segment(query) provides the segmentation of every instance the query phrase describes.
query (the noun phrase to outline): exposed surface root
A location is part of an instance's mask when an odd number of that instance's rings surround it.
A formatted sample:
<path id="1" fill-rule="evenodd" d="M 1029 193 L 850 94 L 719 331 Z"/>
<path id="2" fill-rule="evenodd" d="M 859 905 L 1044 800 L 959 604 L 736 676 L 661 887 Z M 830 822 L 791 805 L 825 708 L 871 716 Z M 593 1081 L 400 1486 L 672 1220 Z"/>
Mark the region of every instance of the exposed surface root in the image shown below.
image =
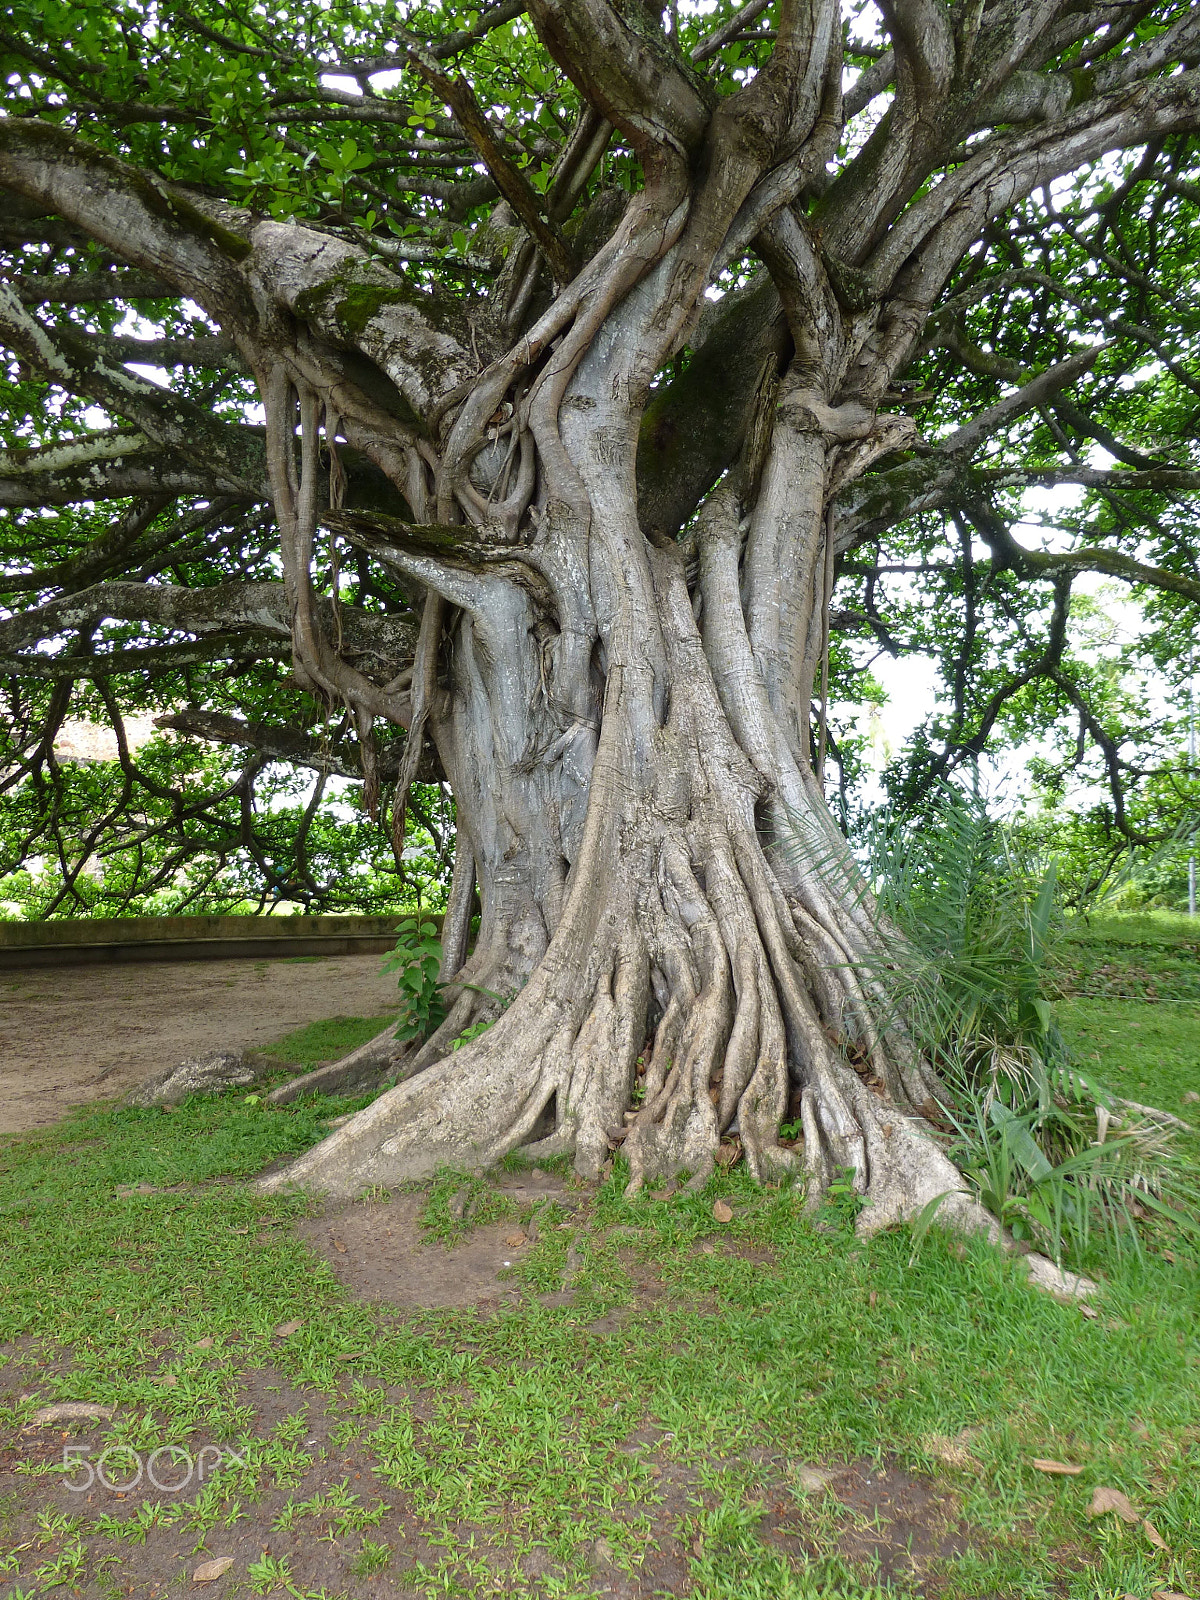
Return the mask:
<path id="1" fill-rule="evenodd" d="M 396 1024 L 392 1023 L 379 1034 L 338 1061 L 328 1064 L 278 1086 L 265 1097 L 271 1104 L 289 1104 L 304 1095 L 314 1093 L 350 1095 L 364 1093 L 382 1084 L 389 1076 L 400 1071 L 411 1050 L 407 1043 L 396 1040 Z"/>

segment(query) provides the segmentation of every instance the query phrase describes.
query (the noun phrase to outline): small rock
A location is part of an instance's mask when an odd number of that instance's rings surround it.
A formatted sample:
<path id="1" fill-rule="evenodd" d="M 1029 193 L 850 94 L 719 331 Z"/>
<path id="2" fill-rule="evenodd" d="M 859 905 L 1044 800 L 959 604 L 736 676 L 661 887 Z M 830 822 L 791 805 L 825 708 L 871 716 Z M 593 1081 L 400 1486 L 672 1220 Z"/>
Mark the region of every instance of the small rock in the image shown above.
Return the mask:
<path id="1" fill-rule="evenodd" d="M 244 1051 L 222 1050 L 184 1060 L 162 1071 L 130 1092 L 126 1099 L 128 1105 L 142 1108 L 179 1105 L 191 1094 L 214 1093 L 233 1087 L 244 1087 L 256 1081 L 262 1071 L 258 1065 L 249 1061 Z"/>
<path id="2" fill-rule="evenodd" d="M 35 1425 L 46 1425 L 66 1422 L 110 1420 L 114 1414 L 113 1408 L 90 1403 L 61 1402 L 42 1407 L 34 1416 L 32 1420 Z"/>
<path id="3" fill-rule="evenodd" d="M 834 1472 L 806 1464 L 801 1464 L 796 1469 L 796 1485 L 806 1494 L 819 1493 L 825 1491 L 838 1474 Z"/>

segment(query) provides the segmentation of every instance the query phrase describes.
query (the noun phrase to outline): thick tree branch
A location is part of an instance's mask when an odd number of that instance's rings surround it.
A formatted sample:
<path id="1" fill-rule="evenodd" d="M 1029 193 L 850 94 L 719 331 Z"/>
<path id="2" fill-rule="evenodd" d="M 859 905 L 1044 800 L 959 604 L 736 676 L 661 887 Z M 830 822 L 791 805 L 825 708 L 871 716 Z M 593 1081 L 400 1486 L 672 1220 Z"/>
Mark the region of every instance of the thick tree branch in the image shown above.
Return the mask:
<path id="1" fill-rule="evenodd" d="M 219 318 L 231 317 L 252 326 L 253 312 L 238 265 L 250 252 L 249 242 L 237 229 L 237 214 L 227 207 L 200 203 L 181 189 L 102 152 L 60 128 L 28 119 L 0 118 L 0 186 L 51 209 L 125 260 L 192 298 Z"/>
<path id="2" fill-rule="evenodd" d="M 1068 552 L 1047 552 L 1031 550 L 1019 543 L 1000 519 L 991 517 L 976 522 L 1000 559 L 1023 576 L 1045 577 L 1060 573 L 1070 574 L 1081 571 L 1094 571 L 1126 582 L 1180 595 L 1194 602 L 1200 602 L 1200 581 L 1160 567 L 1150 566 L 1122 552 L 1098 546 L 1087 545 Z"/>
<path id="3" fill-rule="evenodd" d="M 1191 130 L 1200 125 L 1200 73 L 1193 70 L 1086 101 L 1065 116 L 1029 132 L 996 136 L 905 211 L 867 262 L 864 273 L 881 294 L 893 282 L 908 259 L 921 253 L 905 277 L 904 290 L 923 306 L 931 305 L 969 241 L 978 235 L 989 220 L 1034 189 L 1111 150 L 1129 147 L 1158 134 Z"/>
<path id="4" fill-rule="evenodd" d="M 156 443 L 211 475 L 211 488 L 263 497 L 268 494 L 264 447 L 261 438 L 249 429 L 222 423 L 212 412 L 157 386 L 104 357 L 94 343 L 67 325 L 50 328 L 32 318 L 8 285 L 0 284 L 0 340 L 70 393 L 86 395 L 128 419 Z"/>
<path id="5" fill-rule="evenodd" d="M 44 446 L 0 451 L 0 508 L 60 506 L 82 501 L 157 494 L 186 495 L 212 491 L 212 475 L 169 451 L 164 451 L 140 432 L 115 428 Z"/>
<path id="6" fill-rule="evenodd" d="M 114 650 L 103 654 L 76 655 L 65 651 L 56 656 L 39 653 L 0 655 L 0 675 L 53 682 L 86 678 L 100 679 L 129 674 L 156 675 L 215 660 L 226 660 L 233 666 L 267 659 L 283 661 L 291 658 L 290 645 L 285 642 L 238 634 L 213 633 L 193 642 Z"/>
<path id="7" fill-rule="evenodd" d="M 27 306 L 56 304 L 73 305 L 95 304 L 117 300 L 162 299 L 174 297 L 176 291 L 161 279 L 136 270 L 120 269 L 114 271 L 57 273 L 49 275 L 32 275 L 14 274 L 9 281 L 19 300 Z"/>
<path id="8" fill-rule="evenodd" d="M 669 150 L 686 161 L 704 135 L 714 102 L 704 81 L 681 61 L 661 31 L 661 21 L 643 0 L 629 0 L 629 17 L 608 0 L 531 0 L 528 9 L 548 50 L 591 105 L 626 135 L 643 159 L 653 162 Z"/>
<path id="9" fill-rule="evenodd" d="M 182 585 L 123 582 L 101 583 L 0 620 L 0 650 L 15 652 L 72 631 L 91 630 L 104 620 L 138 622 L 206 637 L 235 638 L 241 631 L 262 636 L 267 642 L 291 640 L 291 613 L 283 583 L 229 582 L 194 589 Z M 416 637 L 412 618 L 373 612 L 339 602 L 335 616 L 331 601 L 322 597 L 317 605 L 326 626 L 339 628 L 346 655 L 371 661 L 392 678 L 412 656 Z"/>
<path id="10" fill-rule="evenodd" d="M 1004 397 L 947 437 L 937 446 L 940 454 L 965 458 L 974 454 L 986 441 L 1010 421 L 1042 404 L 1088 371 L 1107 347 L 1107 343 L 1098 343 L 1059 362 L 1026 382 L 1010 395 Z"/>
<path id="11" fill-rule="evenodd" d="M 253 750 L 261 757 L 351 779 L 360 779 L 364 776 L 361 752 L 357 745 L 343 740 L 335 742 L 313 737 L 297 730 L 243 719 L 197 707 L 190 707 L 185 710 L 155 717 L 155 726 L 224 745 Z M 388 742 L 378 753 L 379 777 L 383 782 L 394 782 L 400 766 L 404 744 L 398 738 Z M 427 761 L 419 781 L 434 781 L 437 775 L 435 767 Z"/>

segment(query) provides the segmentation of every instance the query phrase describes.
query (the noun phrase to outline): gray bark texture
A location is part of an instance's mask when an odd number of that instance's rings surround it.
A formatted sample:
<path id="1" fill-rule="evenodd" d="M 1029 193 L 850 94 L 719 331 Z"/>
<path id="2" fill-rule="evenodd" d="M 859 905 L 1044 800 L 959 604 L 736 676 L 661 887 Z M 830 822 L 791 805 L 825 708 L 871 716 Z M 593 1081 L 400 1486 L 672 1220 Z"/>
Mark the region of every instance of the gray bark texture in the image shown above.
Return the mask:
<path id="1" fill-rule="evenodd" d="M 223 349 L 258 381 L 266 436 L 195 415 L 103 353 L 84 353 L 45 329 L 15 291 L 0 295 L 0 332 L 24 357 L 118 412 L 132 430 L 96 440 L 90 454 L 33 452 L 12 470 L 9 504 L 63 473 L 111 494 L 155 471 L 243 497 L 268 483 L 283 555 L 283 588 L 215 600 L 201 627 L 288 624 L 299 684 L 351 712 L 365 743 L 380 720 L 409 730 L 396 809 L 427 745 L 454 789 L 460 830 L 445 972 L 455 998 L 444 1026 L 416 1052 L 379 1040 L 370 1069 L 399 1082 L 270 1183 L 348 1194 L 455 1166 L 485 1167 L 532 1139 L 531 1154 L 565 1153 L 590 1177 L 622 1150 L 633 1187 L 685 1171 L 700 1185 L 733 1134 L 757 1180 L 803 1180 L 814 1208 L 839 1170 L 866 1200 L 864 1228 L 886 1226 L 950 1190 L 943 1217 L 992 1231 L 930 1127 L 942 1090 L 879 987 L 892 936 L 874 917 L 823 797 L 823 719 L 834 561 L 885 521 L 936 503 L 974 437 L 954 436 L 883 498 L 868 468 L 919 443 L 889 398 L 957 264 L 994 218 L 1033 189 L 1115 150 L 1194 128 L 1200 116 L 1200 73 L 1173 68 L 1196 48 L 1195 14 L 1087 76 L 1047 67 L 1108 19 L 1056 0 L 949 7 L 932 0 L 893 0 L 884 8 L 891 48 L 843 97 L 842 17 L 836 0 L 779 0 L 769 61 L 731 94 L 717 95 L 704 74 L 721 38 L 686 61 L 636 0 L 530 0 L 528 19 L 586 107 L 546 198 L 531 191 L 461 78 L 415 40 L 403 46 L 480 155 L 499 194 L 491 231 L 510 240 L 489 293 L 457 304 L 405 280 L 403 266 L 349 237 L 254 217 L 144 180 L 55 128 L 0 122 L 0 184 L 67 220 L 139 272 L 197 299 L 222 329 Z M 313 591 L 314 550 L 335 537 L 391 571 L 423 608 L 407 671 L 384 667 L 394 639 L 380 619 L 342 617 Z M 635 155 L 645 182 L 633 193 L 596 190 L 570 236 L 563 230 L 612 138 Z M 350 508 L 342 457 L 390 484 L 394 515 Z M 1087 356 L 1017 382 L 1006 415 L 1035 405 L 1081 371 Z M 846 117 L 886 90 L 886 110 L 860 155 L 839 158 Z M 77 593 L 77 612 L 155 616 L 123 584 Z M 745 285 L 716 302 L 708 290 L 733 262 L 746 262 Z M 468 956 L 465 933 L 475 893 L 482 927 Z M 465 1027 L 490 1018 L 492 1028 L 451 1053 Z M 779 1142 L 784 1119 L 803 1123 L 804 1140 Z"/>

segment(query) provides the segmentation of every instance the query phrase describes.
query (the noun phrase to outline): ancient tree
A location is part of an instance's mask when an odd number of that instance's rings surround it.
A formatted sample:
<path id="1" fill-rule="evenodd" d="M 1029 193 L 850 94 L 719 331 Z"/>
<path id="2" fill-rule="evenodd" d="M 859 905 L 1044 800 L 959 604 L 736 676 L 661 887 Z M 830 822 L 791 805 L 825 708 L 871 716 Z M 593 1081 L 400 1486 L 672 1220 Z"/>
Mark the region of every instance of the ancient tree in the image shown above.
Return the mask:
<path id="1" fill-rule="evenodd" d="M 993 564 L 1066 603 L 1073 573 L 1091 567 L 1195 600 L 1196 572 L 1090 544 L 1056 554 L 1018 546 L 996 500 L 1012 484 L 1058 481 L 1143 493 L 1194 489 L 1187 465 L 1115 446 L 1112 467 L 1089 462 L 1086 384 L 1124 328 L 1077 291 L 1064 318 L 1051 259 L 1008 249 L 1005 222 L 1070 175 L 1092 174 L 1109 206 L 1166 197 L 1161 232 L 1197 199 L 1187 160 L 1200 114 L 1200 11 L 1163 0 L 892 0 L 880 8 L 818 0 L 655 8 L 639 0 L 503 0 L 487 9 L 333 5 L 297 23 L 267 7 L 214 4 L 148 23 L 135 6 L 107 8 L 74 28 L 42 6 L 3 38 L 11 92 L 0 133 L 3 236 L 19 271 L 0 291 L 0 336 L 21 369 L 67 398 L 58 428 L 2 463 L 7 505 L 111 508 L 78 553 L 35 576 L 0 632 L 14 673 L 107 682 L 94 631 L 105 618 L 156 626 L 156 648 L 232 661 L 286 645 L 298 688 L 352 724 L 368 804 L 402 811 L 421 762 L 449 781 L 459 822 L 443 969 L 455 996 L 444 1025 L 417 1051 L 379 1044 L 372 1070 L 400 1080 L 284 1176 L 338 1192 L 500 1156 L 528 1141 L 594 1175 L 619 1142 L 635 1183 L 684 1170 L 703 1181 L 731 1127 L 757 1179 L 806 1174 L 814 1202 L 837 1169 L 850 1169 L 877 1225 L 958 1184 L 928 1124 L 942 1091 L 883 988 L 889 937 L 854 880 L 825 796 L 834 584 L 904 519 L 940 506 L 990 545 Z M 982 379 L 978 408 L 931 442 L 915 423 L 912 374 L 933 351 Z M 268 506 L 271 545 L 241 580 L 195 583 L 144 551 L 186 540 L 186 571 Z M 978 453 L 1025 417 L 1037 420 L 1040 456 L 977 468 Z M 254 741 L 254 729 L 194 706 L 175 721 L 211 738 Z M 173 336 L 138 347 L 114 308 L 178 317 Z M 1091 241 L 1105 283 L 1132 283 L 1140 270 L 1113 236 Z M 1177 289 L 1149 286 L 1144 342 L 1174 371 L 1150 324 Z M 214 404 L 221 372 L 239 374 L 244 402 Z M 1030 306 L 1027 349 L 1010 339 L 1016 303 Z M 139 358 L 177 375 L 168 385 L 132 370 Z M 803 1120 L 802 1145 L 779 1143 L 787 1116 Z M 489 1017 L 495 1025 L 451 1054 L 450 1042 Z M 85 426 L 84 404 L 101 407 L 112 427 Z M 997 314 L 990 341 L 970 314 Z"/>

